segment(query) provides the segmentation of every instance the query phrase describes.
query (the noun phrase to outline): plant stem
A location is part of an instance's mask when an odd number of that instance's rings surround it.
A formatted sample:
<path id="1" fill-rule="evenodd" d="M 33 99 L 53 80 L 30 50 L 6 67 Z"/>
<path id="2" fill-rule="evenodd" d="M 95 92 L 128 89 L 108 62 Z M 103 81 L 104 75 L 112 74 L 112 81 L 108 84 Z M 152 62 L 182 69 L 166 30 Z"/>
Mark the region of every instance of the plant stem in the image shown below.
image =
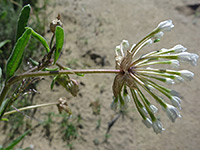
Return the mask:
<path id="1" fill-rule="evenodd" d="M 30 77 L 47 76 L 55 75 L 70 74 L 75 74 L 79 73 L 88 74 L 105 73 L 119 73 L 120 71 L 121 70 L 111 69 L 88 69 L 86 70 L 68 70 L 52 71 L 45 71 L 31 72 L 23 73 L 23 74 L 12 77 L 8 82 L 9 85 L 11 85 L 15 83 L 24 78 Z"/>
<path id="2" fill-rule="evenodd" d="M 0 106 L 1 106 L 3 101 L 7 95 L 8 91 L 10 88 L 10 86 L 23 79 L 28 77 L 32 77 L 47 76 L 55 75 L 68 74 L 75 74 L 79 73 L 88 74 L 104 73 L 119 73 L 120 71 L 121 70 L 113 69 L 88 69 L 84 70 L 80 69 L 81 70 L 69 70 L 53 71 L 44 71 L 32 72 L 28 72 L 18 75 L 14 76 L 8 80 L 4 87 L 3 88 L 0 95 Z"/>
<path id="3" fill-rule="evenodd" d="M 55 105 L 58 105 L 60 103 L 58 102 L 51 102 L 53 103 L 48 103 L 35 105 L 31 106 L 24 107 L 16 110 L 8 111 L 10 112 L 5 112 L 3 116 L 12 114 L 18 112 L 26 110 L 38 108 L 43 107 Z"/>

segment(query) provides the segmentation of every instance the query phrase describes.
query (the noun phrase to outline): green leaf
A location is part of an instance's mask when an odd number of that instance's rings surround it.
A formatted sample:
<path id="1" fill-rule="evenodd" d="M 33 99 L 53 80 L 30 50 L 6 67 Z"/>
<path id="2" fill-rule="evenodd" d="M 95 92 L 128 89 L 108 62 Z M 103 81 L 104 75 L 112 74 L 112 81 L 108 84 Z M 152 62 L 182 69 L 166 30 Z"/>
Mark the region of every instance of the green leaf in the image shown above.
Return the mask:
<path id="1" fill-rule="evenodd" d="M 56 39 L 56 49 L 54 55 L 54 64 L 55 64 L 59 57 L 64 43 L 64 31 L 62 27 L 58 26 L 56 26 L 56 33 L 55 31 Z"/>
<path id="2" fill-rule="evenodd" d="M 0 80 L 2 76 L 2 70 L 0 66 Z"/>
<path id="3" fill-rule="evenodd" d="M 36 61 L 31 58 L 29 58 L 29 59 L 33 66 L 38 66 L 39 64 L 40 63 Z"/>
<path id="4" fill-rule="evenodd" d="M 81 73 L 76 73 L 77 76 L 84 77 L 85 74 Z"/>
<path id="5" fill-rule="evenodd" d="M 11 100 L 9 99 L 5 99 L 1 105 L 0 108 L 0 118 L 1 118 L 6 110 L 7 106 L 11 103 Z"/>
<path id="6" fill-rule="evenodd" d="M 57 74 L 53 79 L 51 83 L 51 89 L 52 91 L 56 80 L 58 76 Z"/>
<path id="7" fill-rule="evenodd" d="M 25 5 L 21 11 L 20 15 L 18 19 L 17 32 L 16 37 L 16 41 L 21 37 L 25 30 L 25 28 L 27 25 L 30 14 L 31 7 L 28 3 L 28 5 Z"/>
<path id="8" fill-rule="evenodd" d="M 81 73 L 75 73 L 77 76 L 84 77 L 85 74 Z M 63 69 L 68 70 L 73 70 L 70 68 L 66 67 Z"/>
<path id="9" fill-rule="evenodd" d="M 9 119 L 7 118 L 1 118 L 0 121 L 7 121 L 8 123 Z"/>
<path id="10" fill-rule="evenodd" d="M 32 31 L 32 36 L 37 39 L 42 43 L 45 48 L 48 54 L 49 51 L 50 53 L 50 49 L 47 43 L 47 42 L 44 37 L 43 37 L 32 29 L 33 28 L 27 27 L 25 28 L 27 29 L 31 29 Z"/>
<path id="11" fill-rule="evenodd" d="M 15 147 L 25 136 L 31 132 L 31 130 L 28 130 L 25 132 L 20 136 L 16 139 L 11 142 L 8 146 L 9 147 L 3 149 L 7 150 L 11 150 L 13 147 L 14 149 L 14 145 Z"/>
<path id="12" fill-rule="evenodd" d="M 0 19 L 3 20 L 7 15 L 7 11 L 4 10 L 4 11 L 0 13 Z"/>
<path id="13" fill-rule="evenodd" d="M 23 35 L 19 38 L 15 45 L 9 58 L 7 63 L 6 70 L 6 80 L 13 76 L 15 72 L 16 72 L 20 65 L 21 64 L 24 52 L 24 50 L 30 38 L 31 34 L 31 29 L 26 29 L 26 30 Z"/>
<path id="14" fill-rule="evenodd" d="M 1 41 L 0 44 L 0 49 L 2 47 L 7 43 L 11 41 L 9 40 L 3 40 L 5 41 Z"/>

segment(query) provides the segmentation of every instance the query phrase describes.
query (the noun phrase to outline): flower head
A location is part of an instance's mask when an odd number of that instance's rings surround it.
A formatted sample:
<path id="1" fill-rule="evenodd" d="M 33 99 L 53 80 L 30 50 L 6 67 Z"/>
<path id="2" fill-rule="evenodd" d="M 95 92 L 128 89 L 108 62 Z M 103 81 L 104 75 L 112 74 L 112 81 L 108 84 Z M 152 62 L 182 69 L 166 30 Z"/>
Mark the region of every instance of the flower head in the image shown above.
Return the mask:
<path id="1" fill-rule="evenodd" d="M 126 109 L 130 100 L 127 89 L 128 87 L 130 91 L 134 102 L 139 113 L 143 119 L 143 123 L 149 128 L 152 127 L 155 133 L 161 133 L 164 129 L 161 122 L 156 118 L 155 114 L 159 109 L 142 93 L 145 91 L 162 107 L 172 122 L 181 117 L 179 112 L 177 108 L 181 109 L 181 101 L 179 97 L 177 92 L 159 84 L 161 82 L 169 84 L 174 84 L 178 82 L 183 82 L 185 78 L 187 80 L 192 80 L 194 74 L 187 70 L 177 70 L 165 69 L 163 66 L 160 70 L 149 66 L 153 66 L 165 64 L 171 65 L 172 67 L 179 68 L 179 61 L 184 61 L 192 63 L 194 65 L 196 64 L 199 57 L 197 54 L 185 52 L 188 49 L 179 44 L 169 49 L 163 48 L 163 49 L 150 52 L 139 57 L 136 57 L 136 53 L 143 48 L 148 45 L 159 41 L 162 36 L 163 36 L 165 31 L 170 31 L 174 26 L 171 20 L 167 20 L 162 22 L 149 34 L 136 44 L 135 44 L 128 50 L 129 45 L 127 40 L 123 40 L 121 44 L 116 47 L 116 55 L 115 59 L 116 63 L 116 68 L 121 71 L 115 76 L 114 82 L 112 87 L 113 91 L 114 99 L 111 105 L 112 110 L 122 109 Z M 157 92 L 165 96 L 165 99 L 157 95 Z M 170 100 L 172 105 L 169 104 Z"/>

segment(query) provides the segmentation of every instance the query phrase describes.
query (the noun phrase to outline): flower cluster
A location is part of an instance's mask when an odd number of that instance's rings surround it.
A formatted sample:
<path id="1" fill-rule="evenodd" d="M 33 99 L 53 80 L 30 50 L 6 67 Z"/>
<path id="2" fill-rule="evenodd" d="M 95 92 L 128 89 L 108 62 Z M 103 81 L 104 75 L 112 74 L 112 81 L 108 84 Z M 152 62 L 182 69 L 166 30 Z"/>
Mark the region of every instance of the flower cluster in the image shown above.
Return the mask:
<path id="1" fill-rule="evenodd" d="M 188 49 L 181 45 L 177 45 L 172 48 L 168 49 L 163 48 L 163 49 L 151 52 L 143 55 L 138 58 L 136 57 L 136 53 L 145 46 L 159 41 L 166 31 L 170 31 L 174 26 L 171 20 L 167 20 L 162 22 L 149 34 L 136 44 L 135 44 L 129 49 L 129 42 L 124 39 L 118 47 L 117 45 L 115 50 L 116 54 L 115 60 L 116 62 L 116 68 L 120 69 L 120 73 L 117 74 L 114 80 L 113 87 L 113 95 L 114 93 L 113 101 L 111 105 L 111 109 L 116 110 L 117 108 L 122 109 L 127 109 L 130 98 L 127 88 L 129 88 L 134 102 L 139 113 L 143 119 L 143 123 L 149 128 L 152 127 L 155 133 L 161 133 L 164 129 L 162 124 L 156 116 L 156 112 L 158 111 L 158 108 L 150 102 L 148 98 L 145 96 L 144 91 L 150 95 L 164 110 L 171 121 L 174 122 L 176 118 L 181 117 L 178 109 L 181 109 L 181 100 L 177 92 L 166 87 L 160 84 L 159 82 L 163 82 L 167 84 L 172 84 L 186 80 L 192 80 L 194 74 L 187 70 L 179 70 L 161 69 L 151 68 L 157 64 L 168 64 L 175 68 L 179 68 L 179 62 L 189 62 L 193 65 L 196 65 L 199 57 L 197 54 L 185 52 Z M 166 97 L 165 99 L 157 94 L 160 93 Z M 124 51 L 127 51 L 125 55 Z"/>

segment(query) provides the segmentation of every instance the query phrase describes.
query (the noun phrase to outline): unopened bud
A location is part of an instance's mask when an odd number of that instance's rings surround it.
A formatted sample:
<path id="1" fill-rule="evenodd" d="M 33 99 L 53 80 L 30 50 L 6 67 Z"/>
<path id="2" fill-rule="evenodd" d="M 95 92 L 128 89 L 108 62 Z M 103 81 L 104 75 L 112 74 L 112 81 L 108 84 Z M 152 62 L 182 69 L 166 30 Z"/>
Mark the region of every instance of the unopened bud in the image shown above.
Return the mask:
<path id="1" fill-rule="evenodd" d="M 70 79 L 70 81 L 67 86 L 68 87 L 66 87 L 73 96 L 77 96 L 78 90 L 79 90 L 79 86 L 77 81 L 73 79 Z"/>
<path id="2" fill-rule="evenodd" d="M 57 18 L 50 23 L 50 28 L 51 32 L 55 33 L 56 27 L 57 26 L 61 26 L 62 27 L 63 26 L 61 21 L 60 18 L 60 14 L 58 14 Z"/>
<path id="3" fill-rule="evenodd" d="M 65 97 L 60 97 L 62 98 L 59 98 L 58 102 L 59 100 L 59 104 L 57 105 L 58 107 L 58 109 L 60 113 L 64 110 L 66 112 L 70 115 L 72 114 L 72 112 L 70 108 L 68 106 L 67 101 Z"/>

